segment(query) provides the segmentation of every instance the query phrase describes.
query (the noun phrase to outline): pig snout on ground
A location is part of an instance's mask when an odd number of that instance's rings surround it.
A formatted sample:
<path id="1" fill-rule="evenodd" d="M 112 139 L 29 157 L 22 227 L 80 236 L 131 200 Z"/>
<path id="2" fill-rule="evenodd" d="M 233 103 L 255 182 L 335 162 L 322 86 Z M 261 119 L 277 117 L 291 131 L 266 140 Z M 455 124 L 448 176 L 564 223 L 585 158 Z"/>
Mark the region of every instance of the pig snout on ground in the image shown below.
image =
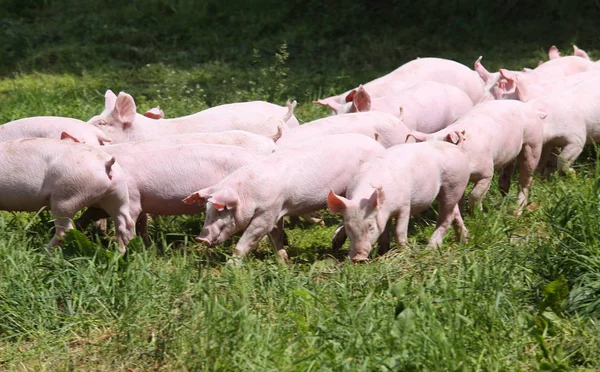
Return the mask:
<path id="1" fill-rule="evenodd" d="M 454 223 L 457 235 L 463 240 L 468 237 L 458 206 L 469 180 L 470 170 L 468 158 L 458 146 L 445 142 L 434 141 L 414 144 L 399 145 L 387 149 L 383 155 L 363 164 L 348 188 L 346 198 L 338 195 L 332 190 L 328 196 L 328 205 L 331 212 L 343 214 L 343 226 L 337 230 L 334 239 L 342 244 L 346 234 L 350 239 L 349 257 L 354 261 L 368 261 L 374 242 L 386 234 L 392 219 L 396 219 L 395 238 L 399 247 L 406 246 L 409 217 L 428 209 L 433 200 L 438 200 L 439 212 L 435 230 L 429 241 L 429 246 L 440 246 L 450 224 Z"/>
<path id="2" fill-rule="evenodd" d="M 327 196 L 330 188 L 342 195 L 361 163 L 383 153 L 384 148 L 374 140 L 360 134 L 326 135 L 307 142 L 303 145 L 281 152 L 276 152 L 262 160 L 241 168 L 229 175 L 216 185 L 197 191 L 185 199 L 185 203 L 206 205 L 206 218 L 202 232 L 196 240 L 210 244 L 220 244 L 237 232 L 244 231 L 241 238 L 236 245 L 234 256 L 242 257 L 265 236 L 269 234 L 280 258 L 286 259 L 287 254 L 283 248 L 283 216 L 288 215 L 301 215 L 322 209 L 327 206 Z"/>

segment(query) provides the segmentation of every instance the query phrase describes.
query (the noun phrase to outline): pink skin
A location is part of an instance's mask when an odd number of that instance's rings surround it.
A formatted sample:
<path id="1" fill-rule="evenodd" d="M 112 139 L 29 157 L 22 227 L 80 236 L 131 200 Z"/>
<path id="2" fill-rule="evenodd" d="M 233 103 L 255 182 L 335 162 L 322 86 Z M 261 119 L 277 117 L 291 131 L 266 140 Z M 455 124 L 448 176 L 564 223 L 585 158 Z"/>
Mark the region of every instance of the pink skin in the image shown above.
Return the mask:
<path id="1" fill-rule="evenodd" d="M 416 84 L 396 94 L 373 99 L 364 87 L 360 86 L 354 96 L 352 101 L 337 107 L 335 105 L 330 108 L 337 114 L 372 111 L 386 112 L 399 117 L 409 129 L 427 133 L 432 133 L 444 128 L 456 120 L 473 107 L 472 101 L 462 90 L 450 85 L 429 81 Z"/>
<path id="2" fill-rule="evenodd" d="M 464 132 L 464 141 L 459 145 L 466 153 L 470 161 L 471 175 L 470 179 L 474 186 L 469 198 L 469 208 L 472 209 L 477 205 L 481 206 L 481 201 L 485 196 L 490 186 L 495 171 L 501 171 L 499 181 L 500 190 L 507 194 L 510 187 L 510 181 L 516 165 L 518 162 L 520 173 L 519 179 L 518 204 L 519 208 L 515 213 L 520 214 L 522 209 L 526 204 L 533 173 L 539 162 L 542 148 L 544 123 L 542 119 L 546 114 L 535 110 L 520 101 L 510 100 L 481 102 L 455 123 L 440 131 L 429 135 L 413 132 L 414 136 L 419 140 L 425 140 L 429 139 L 442 140 L 446 139 L 449 134 Z"/>
<path id="3" fill-rule="evenodd" d="M 64 234 L 73 227 L 71 220 L 78 211 L 85 207 L 94 206 L 103 209 L 114 219 L 119 250 L 124 255 L 127 244 L 134 234 L 134 224 L 129 214 L 129 198 L 127 186 L 127 177 L 113 156 L 88 145 L 54 139 L 29 138 L 0 143 L 0 162 L 1 166 L 0 185 L 0 209 L 11 211 L 37 211 L 43 207 L 49 207 L 55 221 L 55 235 L 49 243 L 48 247 L 59 245 Z"/>
<path id="4" fill-rule="evenodd" d="M 383 155 L 363 164 L 349 186 L 347 192 L 347 199 L 331 191 L 328 197 L 328 205 L 331 212 L 343 214 L 344 230 L 339 229 L 337 234 L 347 234 L 350 239 L 349 257 L 354 261 L 367 261 L 373 246 L 382 233 L 387 233 L 386 227 L 391 219 L 396 219 L 395 239 L 399 247 L 404 247 L 407 243 L 408 218 L 429 208 L 433 201 L 437 199 L 439 210 L 436 228 L 428 244 L 434 247 L 441 246 L 445 235 L 451 223 L 454 223 L 457 235 L 464 239 L 468 237 L 458 206 L 469 180 L 470 171 L 468 158 L 459 147 L 450 143 L 438 141 L 424 143 L 400 145 L 387 149 Z M 341 239 L 335 236 L 334 240 Z"/>
<path id="5" fill-rule="evenodd" d="M 570 89 L 533 100 L 526 104 L 533 109 L 546 112 L 547 116 L 544 120 L 544 142 L 542 157 L 540 164 L 542 168 L 546 166 L 554 148 L 562 148 L 558 160 L 558 169 L 563 172 L 568 173 L 574 172 L 570 167 L 580 154 L 585 144 L 600 141 L 600 101 L 600 77 L 592 80 L 583 82 L 574 86 Z"/>
<path id="6" fill-rule="evenodd" d="M 378 133 L 378 142 L 382 144 L 385 148 L 398 144 L 404 143 L 409 130 L 398 117 L 383 112 L 371 111 L 372 112 L 356 113 L 327 117 L 306 123 L 299 127 L 285 131 L 282 136 L 277 142 L 278 148 L 291 147 L 295 146 L 306 140 L 321 136 L 335 134 L 358 133 L 373 138 L 374 134 Z"/>
<path id="7" fill-rule="evenodd" d="M 569 89 L 579 83 L 599 78 L 600 76 L 600 69 L 580 73 L 556 79 L 539 81 L 536 79 L 532 79 L 526 75 L 518 77 L 516 83 L 516 91 L 518 99 L 525 102 L 551 94 Z"/>
<path id="8" fill-rule="evenodd" d="M 110 90 L 105 93 L 105 109 L 101 114 L 90 119 L 88 123 L 102 129 L 108 135 L 113 139 L 113 143 L 120 143 L 165 137 L 171 135 L 198 132 L 218 132 L 232 130 L 244 130 L 261 135 L 272 136 L 278 132 L 279 123 L 282 117 L 289 127 L 297 126 L 297 120 L 293 115 L 293 103 L 284 107 L 260 101 L 222 105 L 191 115 L 172 119 L 153 119 L 137 114 L 134 99 L 122 91 L 117 98 Z"/>
<path id="9" fill-rule="evenodd" d="M 66 132 L 77 138 L 80 142 L 94 146 L 103 145 L 112 141 L 98 128 L 88 126 L 82 121 L 77 119 L 61 117 L 41 116 L 43 117 L 35 117 L 25 118 L 6 123 L 0 126 L 0 142 L 13 140 L 23 138 L 47 138 L 60 139 L 61 133 Z"/>
<path id="10" fill-rule="evenodd" d="M 270 235 L 280 258 L 284 259 L 288 257 L 282 245 L 283 223 L 282 217 L 288 215 L 301 215 L 322 209 L 327 206 L 327 196 L 331 188 L 338 194 L 344 194 L 349 183 L 361 164 L 383 153 L 385 149 L 375 141 L 359 134 L 345 134 L 320 137 L 307 142 L 303 145 L 280 153 L 276 152 L 263 160 L 237 170 L 215 185 L 198 191 L 186 198 L 184 202 L 206 204 L 206 218 L 203 230 L 197 240 L 211 244 L 218 244 L 224 242 L 236 232 L 245 231 L 236 246 L 234 256 L 242 257 L 266 235 Z"/>
<path id="11" fill-rule="evenodd" d="M 436 58 L 419 58 L 406 63 L 388 74 L 374 80 L 363 85 L 373 99 L 393 94 L 414 84 L 426 81 L 433 81 L 454 86 L 464 91 L 471 99 L 474 105 L 482 100 L 484 92 L 482 82 L 472 70 L 465 66 L 457 62 L 451 60 Z M 334 96 L 313 102 L 326 105 L 333 102 L 340 104 L 344 104 L 352 100 L 353 92 L 359 88 L 355 88 L 338 96 Z"/>
<path id="12" fill-rule="evenodd" d="M 108 146 L 111 147 L 125 147 L 121 145 L 127 145 L 133 151 L 141 151 L 137 149 L 146 149 L 149 151 L 183 145 L 210 144 L 233 146 L 240 147 L 257 154 L 262 154 L 266 155 L 275 151 L 277 147 L 275 142 L 281 134 L 281 127 L 278 135 L 269 138 L 249 132 L 238 130 L 219 132 L 195 133 L 191 133 L 169 136 L 159 139 L 155 139 Z M 280 127 L 286 125 L 280 120 Z"/>
<path id="13" fill-rule="evenodd" d="M 184 205 L 181 200 L 200 188 L 204 188 L 215 184 L 237 169 L 262 159 L 262 156 L 239 147 L 210 144 L 196 144 L 173 146 L 166 141 L 157 140 L 108 146 L 102 149 L 107 153 L 116 157 L 128 177 L 130 208 L 129 214 L 134 221 L 138 221 L 138 232 L 147 242 L 146 231 L 146 214 L 169 215 L 179 215 L 199 213 L 202 209 L 196 205 Z M 82 217 L 83 221 L 93 220 L 106 216 L 92 211 Z"/>
<path id="14" fill-rule="evenodd" d="M 537 84 L 550 79 L 555 79 L 572 75 L 582 72 L 598 70 L 598 65 L 586 59 L 574 56 L 565 56 L 567 57 L 556 58 L 541 64 L 534 69 L 528 72 L 519 72 L 501 69 L 499 73 L 490 73 L 480 64 L 481 57 L 475 62 L 475 70 L 480 74 L 481 78 L 485 81 L 486 89 L 495 99 L 519 99 L 516 90 L 518 79 L 525 76 L 528 80 L 530 84 Z"/>

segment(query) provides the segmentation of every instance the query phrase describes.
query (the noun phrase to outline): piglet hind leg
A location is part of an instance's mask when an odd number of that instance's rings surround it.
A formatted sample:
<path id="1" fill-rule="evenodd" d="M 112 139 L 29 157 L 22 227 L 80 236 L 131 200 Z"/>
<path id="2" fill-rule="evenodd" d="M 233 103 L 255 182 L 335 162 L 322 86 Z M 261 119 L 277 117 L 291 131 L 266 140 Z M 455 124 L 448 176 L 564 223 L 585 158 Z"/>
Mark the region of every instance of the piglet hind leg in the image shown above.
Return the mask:
<path id="1" fill-rule="evenodd" d="M 109 191 L 101 201 L 100 200 L 99 206 L 107 212 L 114 222 L 118 247 L 121 254 L 125 255 L 127 245 L 134 236 L 135 234 L 135 220 L 130 216 L 128 191 L 127 191 L 126 187 L 119 187 Z M 136 212 L 135 217 L 137 218 L 138 214 Z"/>
<path id="2" fill-rule="evenodd" d="M 284 263 L 288 261 L 288 255 L 284 247 L 285 234 L 284 229 L 284 221 L 282 217 L 277 223 L 275 227 L 268 235 L 269 239 L 275 250 L 279 260 Z"/>
<path id="3" fill-rule="evenodd" d="M 469 238 L 469 234 L 467 229 L 462 218 L 462 217 L 458 203 L 454 208 L 454 213 L 453 228 L 454 226 L 457 241 L 462 243 L 466 243 Z"/>
<path id="4" fill-rule="evenodd" d="M 476 207 L 480 210 L 482 210 L 482 200 L 487 193 L 490 187 L 492 180 L 492 175 L 490 175 L 481 178 L 475 182 L 475 184 L 469 196 L 468 205 L 469 212 L 473 212 Z M 492 172 L 493 174 L 493 165 L 492 167 Z"/>
<path id="5" fill-rule="evenodd" d="M 538 165 L 541 157 L 542 149 L 541 150 L 541 144 L 537 146 L 524 145 L 522 150 L 518 157 L 519 167 L 519 189 L 517 198 L 518 206 L 515 211 L 515 215 L 521 215 L 522 209 L 526 206 L 529 192 L 533 177 L 533 173 Z"/>
<path id="6" fill-rule="evenodd" d="M 460 200 L 461 194 L 453 190 L 449 190 L 442 188 L 437 198 L 439 209 L 438 217 L 436 223 L 436 227 L 429 241 L 428 247 L 439 247 L 443 244 L 443 239 L 448 230 L 450 225 L 456 220 L 456 213 L 458 210 L 458 203 Z"/>

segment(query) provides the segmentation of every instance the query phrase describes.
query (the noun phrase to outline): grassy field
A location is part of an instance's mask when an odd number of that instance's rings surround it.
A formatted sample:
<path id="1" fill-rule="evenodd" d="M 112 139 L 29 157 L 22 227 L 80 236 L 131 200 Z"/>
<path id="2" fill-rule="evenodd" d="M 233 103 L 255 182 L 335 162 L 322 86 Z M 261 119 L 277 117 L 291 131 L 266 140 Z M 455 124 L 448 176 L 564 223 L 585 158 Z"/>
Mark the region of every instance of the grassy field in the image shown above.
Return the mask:
<path id="1" fill-rule="evenodd" d="M 515 190 L 503 199 L 494 184 L 481 212 L 464 217 L 472 239 L 466 244 L 457 244 L 449 237 L 441 249 L 425 248 L 435 223 L 434 211 L 411 220 L 408 250 L 394 251 L 365 265 L 353 265 L 328 248 L 339 218 L 324 212 L 325 226 L 306 224 L 288 225 L 290 265 L 278 264 L 269 245 L 263 242 L 239 268 L 224 265 L 236 241 L 209 249 L 196 245 L 191 238 L 199 232 L 202 216 L 155 218 L 149 226 L 153 245 L 146 249 L 138 238 L 131 242 L 127 261 L 117 256 L 113 235 L 95 236 L 88 232 L 70 232 L 63 247 L 46 256 L 42 249 L 53 233 L 49 214 L 0 213 L 0 370 L 325 370 L 403 371 L 408 370 L 600 370 L 600 175 L 594 147 L 577 160 L 577 176 L 535 180 L 529 200 L 536 206 L 520 217 L 513 216 Z M 405 1 L 359 2 L 289 2 L 257 1 L 251 9 L 244 3 L 207 1 L 200 5 L 190 0 L 104 1 L 0 0 L 2 10 L 0 42 L 0 123 L 34 115 L 62 115 L 86 120 L 102 111 L 104 90 L 126 91 L 135 97 L 140 112 L 159 104 L 168 118 L 188 114 L 222 103 L 258 99 L 282 103 L 288 98 L 298 99 L 297 115 L 302 123 L 327 115 L 327 111 L 310 103 L 315 98 L 342 91 L 380 75 L 417 56 L 437 56 L 455 59 L 470 66 L 480 54 L 487 69 L 534 67 L 553 43 L 568 54 L 572 42 L 600 59 L 597 30 L 600 11 L 593 2 L 513 2 L 485 7 L 471 1 L 443 2 L 428 0 L 415 5 Z"/>

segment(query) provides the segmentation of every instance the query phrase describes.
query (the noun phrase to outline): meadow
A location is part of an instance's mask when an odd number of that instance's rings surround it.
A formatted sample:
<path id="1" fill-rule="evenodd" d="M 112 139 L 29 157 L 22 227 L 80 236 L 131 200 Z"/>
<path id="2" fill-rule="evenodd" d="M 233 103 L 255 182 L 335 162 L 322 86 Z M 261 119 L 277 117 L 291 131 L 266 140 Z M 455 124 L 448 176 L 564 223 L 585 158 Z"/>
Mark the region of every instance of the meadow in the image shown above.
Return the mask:
<path id="1" fill-rule="evenodd" d="M 150 222 L 151 246 L 146 248 L 138 237 L 130 243 L 127 260 L 118 255 L 113 232 L 98 236 L 89 231 L 70 231 L 63 246 L 46 255 L 43 247 L 53 234 L 48 212 L 33 214 L 0 212 L 0 370 L 178 370 L 377 371 L 600 370 L 600 165 L 596 148 L 589 147 L 575 164 L 576 175 L 534 179 L 528 210 L 520 217 L 513 216 L 516 188 L 504 199 L 494 183 L 481 211 L 464 216 L 471 238 L 467 244 L 456 243 L 450 233 L 440 250 L 425 247 L 437 217 L 433 210 L 411 220 L 408 249 L 391 251 L 360 266 L 346 260 L 347 247 L 334 253 L 329 242 L 340 218 L 323 211 L 324 224 L 287 223 L 290 264 L 279 264 L 268 242 L 262 242 L 239 267 L 225 264 L 237 239 L 217 247 L 201 247 L 192 240 L 199 233 L 203 216 L 157 217 Z M 568 55 L 574 42 L 596 59 L 600 59 L 599 8 L 594 2 L 514 1 L 483 5 L 473 1 L 440 2 L 435 0 L 362 2 L 316 1 L 197 2 L 189 0 L 105 1 L 1 0 L 0 123 L 30 116 L 59 115 L 86 120 L 102 111 L 104 90 L 125 91 L 134 96 L 140 113 L 159 104 L 168 118 L 184 115 L 223 103 L 260 99 L 283 104 L 288 97 L 298 100 L 296 115 L 302 123 L 330 114 L 310 101 L 341 92 L 386 73 L 415 57 L 433 56 L 454 59 L 470 67 L 480 54 L 487 69 L 535 67 L 553 43 Z"/>

